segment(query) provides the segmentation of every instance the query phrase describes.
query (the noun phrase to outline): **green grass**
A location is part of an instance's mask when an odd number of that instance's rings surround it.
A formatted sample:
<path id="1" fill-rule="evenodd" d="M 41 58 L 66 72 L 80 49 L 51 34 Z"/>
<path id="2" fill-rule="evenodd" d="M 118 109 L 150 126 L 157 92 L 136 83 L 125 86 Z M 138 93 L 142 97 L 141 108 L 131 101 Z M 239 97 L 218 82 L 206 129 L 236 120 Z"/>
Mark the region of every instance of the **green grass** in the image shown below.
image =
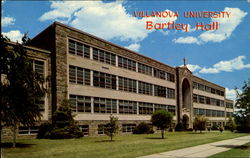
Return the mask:
<path id="1" fill-rule="evenodd" d="M 231 149 L 227 151 L 220 153 L 217 154 L 210 157 L 208 158 L 250 158 L 250 143 L 247 143 L 247 144 L 237 147 Z"/>
<path id="2" fill-rule="evenodd" d="M 3 154 L 5 158 L 16 158 L 20 157 L 25 158 L 42 158 L 46 157 L 65 158 L 102 158 L 100 157 L 119 158 L 125 157 L 127 158 L 134 157 L 162 152 L 193 146 L 237 137 L 244 136 L 245 134 L 226 132 L 220 133 L 218 131 L 214 132 L 207 132 L 202 134 L 190 132 L 168 132 L 165 139 L 159 139 L 161 134 L 139 135 L 119 135 L 115 137 L 113 142 L 108 142 L 109 138 L 105 136 L 97 137 L 86 137 L 79 139 L 52 140 L 40 139 L 29 139 L 17 140 L 22 146 L 13 149 L 7 147 L 3 149 Z"/>

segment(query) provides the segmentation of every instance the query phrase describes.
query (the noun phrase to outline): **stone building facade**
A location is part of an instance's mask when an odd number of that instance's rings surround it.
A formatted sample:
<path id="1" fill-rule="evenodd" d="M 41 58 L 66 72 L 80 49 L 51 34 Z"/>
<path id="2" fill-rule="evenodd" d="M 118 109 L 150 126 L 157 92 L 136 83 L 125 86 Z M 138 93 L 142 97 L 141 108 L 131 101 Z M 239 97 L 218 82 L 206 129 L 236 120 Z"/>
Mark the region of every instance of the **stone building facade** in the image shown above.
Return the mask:
<path id="1" fill-rule="evenodd" d="M 182 120 L 183 115 L 187 115 L 189 119 L 189 127 L 192 128 L 192 122 L 195 115 L 203 114 L 207 116 L 211 123 L 224 124 L 233 111 L 232 101 L 225 99 L 225 88 L 193 75 L 192 73 L 185 65 L 181 67 L 173 67 L 109 42 L 97 37 L 60 23 L 55 22 L 31 40 L 30 49 L 35 52 L 31 57 L 38 58 L 44 56 L 43 60 L 45 63 L 44 72 L 50 76 L 49 93 L 46 97 L 44 112 L 44 120 L 51 120 L 52 114 L 64 99 L 69 99 L 72 104 L 72 111 L 76 114 L 75 119 L 86 136 L 100 135 L 104 133 L 100 129 L 109 119 L 110 114 L 118 117 L 121 128 L 121 133 L 131 133 L 134 127 L 141 122 L 150 122 L 152 112 L 158 109 L 164 109 L 174 113 L 174 124 Z"/>

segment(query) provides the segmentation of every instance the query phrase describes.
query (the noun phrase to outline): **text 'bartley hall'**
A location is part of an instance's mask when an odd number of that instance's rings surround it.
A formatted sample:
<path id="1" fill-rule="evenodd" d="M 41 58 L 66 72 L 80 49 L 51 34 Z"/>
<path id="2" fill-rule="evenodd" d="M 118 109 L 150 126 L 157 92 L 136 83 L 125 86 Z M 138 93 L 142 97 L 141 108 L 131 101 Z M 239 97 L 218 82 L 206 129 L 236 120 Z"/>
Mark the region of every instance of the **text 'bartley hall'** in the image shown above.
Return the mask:
<path id="1" fill-rule="evenodd" d="M 155 110 L 162 109 L 172 112 L 174 115 L 174 122 L 175 124 L 181 120 L 185 114 L 189 117 L 189 127 L 192 127 L 194 115 L 206 115 L 209 119 L 210 124 L 225 124 L 228 119 L 233 113 L 233 101 L 225 99 L 225 88 L 195 76 L 192 73 L 185 65 L 181 67 L 172 67 L 155 60 L 119 46 L 89 34 L 57 22 L 55 22 L 31 40 L 31 45 L 26 47 L 29 55 L 34 61 L 34 69 L 46 77 L 50 75 L 49 91 L 42 102 L 41 110 L 43 114 L 42 120 L 50 120 L 53 113 L 63 100 L 69 99 L 72 105 L 72 110 L 79 125 L 84 134 L 91 136 L 104 134 L 102 126 L 108 122 L 111 114 L 119 118 L 120 133 L 132 133 L 135 126 L 142 122 L 150 122 L 151 115 Z M 38 132 L 38 127 L 19 127 L 19 135 L 33 135 Z"/>

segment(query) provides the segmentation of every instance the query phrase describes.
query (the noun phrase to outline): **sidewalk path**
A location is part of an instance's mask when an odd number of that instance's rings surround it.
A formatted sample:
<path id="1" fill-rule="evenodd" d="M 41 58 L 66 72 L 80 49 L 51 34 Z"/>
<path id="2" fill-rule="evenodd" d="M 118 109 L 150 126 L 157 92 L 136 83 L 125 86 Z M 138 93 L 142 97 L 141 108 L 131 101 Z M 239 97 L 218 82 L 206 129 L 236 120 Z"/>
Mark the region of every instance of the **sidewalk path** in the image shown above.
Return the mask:
<path id="1" fill-rule="evenodd" d="M 202 158 L 206 157 L 222 152 L 232 149 L 234 147 L 236 147 L 247 143 L 250 142 L 250 135 L 247 136 L 239 137 L 238 138 L 230 139 L 212 143 L 200 145 L 192 147 L 175 150 L 167 152 L 160 153 L 146 156 L 139 157 L 142 158 Z"/>

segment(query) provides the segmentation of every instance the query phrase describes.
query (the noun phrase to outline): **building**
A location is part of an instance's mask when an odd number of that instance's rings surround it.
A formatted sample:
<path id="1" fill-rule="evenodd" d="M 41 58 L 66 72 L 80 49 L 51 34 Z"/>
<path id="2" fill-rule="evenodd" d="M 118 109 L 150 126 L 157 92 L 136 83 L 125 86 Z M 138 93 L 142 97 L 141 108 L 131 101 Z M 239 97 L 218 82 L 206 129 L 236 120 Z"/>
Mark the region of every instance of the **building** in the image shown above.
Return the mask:
<path id="1" fill-rule="evenodd" d="M 141 122 L 149 122 L 153 111 L 160 109 L 168 110 L 174 114 L 174 124 L 182 120 L 184 114 L 188 115 L 189 121 L 189 127 L 192 128 L 193 116 L 203 114 L 207 116 L 211 123 L 224 124 L 232 114 L 233 110 L 232 101 L 225 98 L 225 88 L 193 75 L 191 71 L 185 65 L 181 67 L 172 67 L 155 60 L 132 51 L 76 29 L 57 22 L 55 22 L 32 39 L 31 44 L 28 48 L 28 52 L 34 60 L 35 69 L 39 69 L 43 72 L 45 77 L 50 75 L 51 81 L 48 85 L 49 92 L 42 103 L 44 108 L 41 108 L 43 115 L 43 120 L 51 120 L 52 114 L 64 99 L 69 99 L 73 105 L 72 110 L 76 115 L 76 119 L 85 135 L 96 135 L 103 134 L 101 128 L 109 119 L 110 114 L 118 116 L 120 125 L 122 128 L 122 133 L 131 133 L 136 125 Z M 19 134 L 30 134 L 38 132 L 36 128 L 32 128 L 19 127 Z"/>

